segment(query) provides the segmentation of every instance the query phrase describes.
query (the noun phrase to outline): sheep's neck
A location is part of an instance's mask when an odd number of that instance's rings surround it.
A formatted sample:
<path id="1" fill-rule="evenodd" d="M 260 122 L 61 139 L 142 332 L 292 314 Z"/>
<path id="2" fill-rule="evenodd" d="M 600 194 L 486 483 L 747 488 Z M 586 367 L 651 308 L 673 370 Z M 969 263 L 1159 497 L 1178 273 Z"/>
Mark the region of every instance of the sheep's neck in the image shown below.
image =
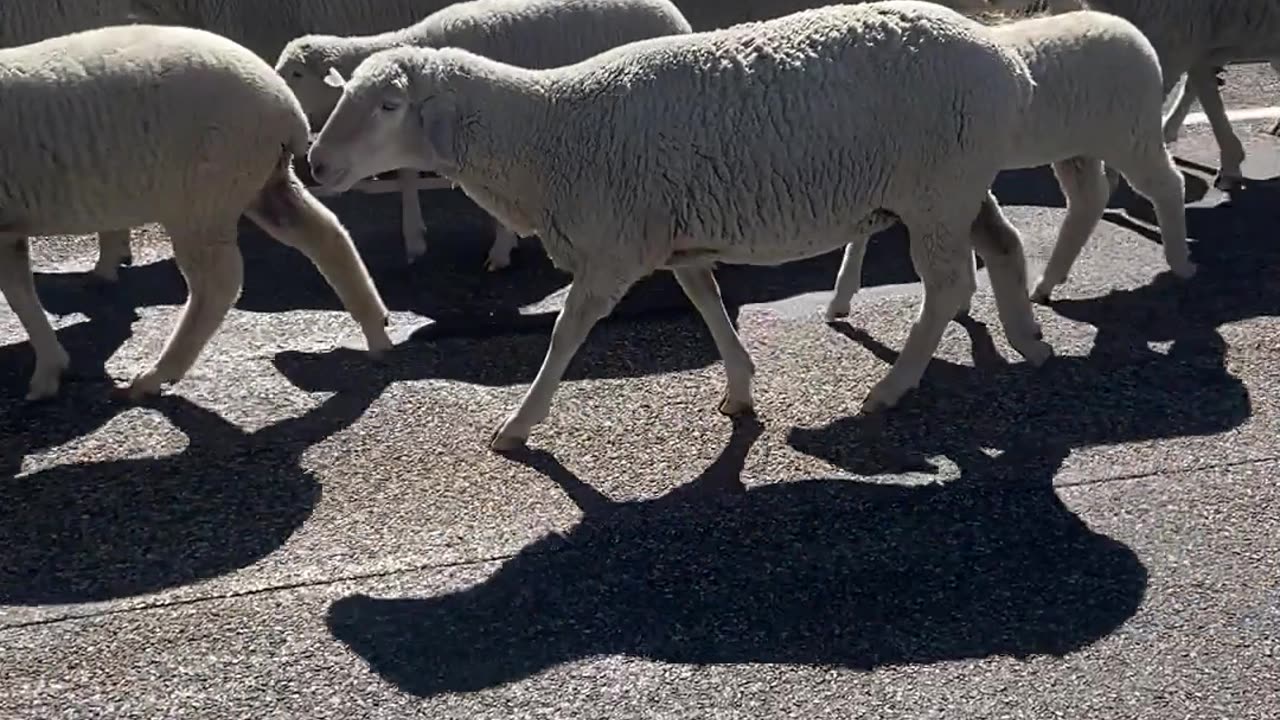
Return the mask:
<path id="1" fill-rule="evenodd" d="M 457 146 L 459 166 L 455 179 L 470 195 L 485 195 L 483 203 L 495 205 L 487 209 L 520 234 L 533 234 L 543 229 L 546 222 L 546 190 L 557 181 L 552 168 L 544 160 L 547 154 L 541 144 L 551 137 L 547 101 L 533 88 L 519 83 L 513 86 L 496 88 L 488 86 L 459 94 L 473 100 L 463 114 Z"/>

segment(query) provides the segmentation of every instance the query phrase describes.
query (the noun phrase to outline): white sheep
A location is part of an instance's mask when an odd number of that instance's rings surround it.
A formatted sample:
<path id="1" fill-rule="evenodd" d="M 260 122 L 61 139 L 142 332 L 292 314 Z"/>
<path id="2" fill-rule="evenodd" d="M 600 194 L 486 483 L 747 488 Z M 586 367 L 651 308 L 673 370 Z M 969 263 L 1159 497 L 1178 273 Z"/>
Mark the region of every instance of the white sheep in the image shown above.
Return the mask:
<path id="1" fill-rule="evenodd" d="M 279 2 L 264 2 L 260 0 L 130 0 L 134 19 L 147 23 L 185 25 L 221 34 L 252 50 L 269 63 L 274 63 L 285 46 L 296 37 L 309 33 L 367 34 L 388 31 L 407 26 L 454 2 L 456 0 L 315 0 Z M 404 238 L 423 238 L 426 232 L 417 185 L 417 173 L 402 171 L 395 174 L 401 197 L 401 227 Z"/>
<path id="2" fill-rule="evenodd" d="M 1036 85 L 1031 105 L 1009 124 L 1012 140 L 1002 169 L 1028 168 L 1051 164 L 1066 200 L 1068 209 L 1051 256 L 1030 297 L 1045 303 L 1056 286 L 1063 282 L 1102 215 L 1111 192 L 1101 163 L 1119 170 L 1135 190 L 1153 202 L 1162 234 L 1163 250 L 1170 269 L 1179 277 L 1188 278 L 1196 272 L 1187 247 L 1182 177 L 1165 147 L 1161 130 L 1162 85 L 1160 65 L 1151 44 L 1131 22 L 1110 14 L 1088 10 L 992 24 L 986 34 L 1025 63 Z M 826 314 L 829 320 L 847 314 L 859 285 L 866 237 L 848 243 Z"/>
<path id="3" fill-rule="evenodd" d="M 746 22 L 773 19 L 797 12 L 833 4 L 832 0 L 676 0 L 677 5 L 695 31 L 718 29 Z M 987 0 L 931 0 L 936 3 L 961 11 L 983 10 L 987 8 Z M 850 5 L 871 0 L 846 0 Z"/>
<path id="4" fill-rule="evenodd" d="M 4 0 L 4 12 L 0 14 L 0 48 L 24 45 L 65 34 L 123 22 L 129 13 L 128 0 L 62 0 L 58 3 L 47 0 Z M 130 229 L 98 230 L 99 256 L 92 273 L 100 279 L 111 283 L 118 279 L 118 266 L 131 263 Z"/>
<path id="5" fill-rule="evenodd" d="M 1194 99 L 1199 99 L 1220 150 L 1219 170 L 1214 180 L 1214 186 L 1225 191 L 1239 187 L 1243 180 L 1241 166 L 1245 157 L 1244 149 L 1229 121 L 1216 81 L 1214 67 L 1237 63 L 1270 62 L 1280 73 L 1280 0 L 988 0 L 992 8 L 1009 11 L 1045 9 L 1056 14 L 1084 8 L 1110 13 L 1127 19 L 1140 29 L 1155 47 L 1162 68 L 1164 93 L 1176 97 L 1172 111 L 1165 116 L 1164 135 L 1166 142 L 1174 141 Z"/>
<path id="6" fill-rule="evenodd" d="M 910 228 L 912 259 L 926 290 L 921 310 L 897 361 L 865 398 L 864 411 L 891 406 L 918 383 L 950 319 L 975 289 L 971 267 L 974 244 L 989 264 L 1004 329 L 1013 347 L 1035 365 L 1053 353 L 1041 339 L 1025 289 L 1026 269 L 1020 242 L 988 191 L 1008 151 L 1012 126 L 1032 99 L 1033 83 L 1023 60 L 986 37 L 981 26 L 944 7 L 916 0 L 892 1 L 827 7 L 718 30 L 637 41 L 565 67 L 534 71 L 455 49 L 398 48 L 373 54 L 358 67 L 308 154 L 318 182 L 339 189 L 385 168 L 411 166 L 439 172 L 509 227 L 539 236 L 556 266 L 574 275 L 543 364 L 523 400 L 490 439 L 495 450 L 517 446 L 546 415 L 565 368 L 596 321 L 608 314 L 633 283 L 658 269 L 671 269 L 708 327 L 726 367 L 727 387 L 719 409 L 729 415 L 751 410 L 753 363 L 728 317 L 712 271 L 714 262 L 772 265 L 823 253 L 900 220 Z M 938 112 L 938 98 L 946 98 L 947 112 Z"/>
<path id="7" fill-rule="evenodd" d="M 0 137 L 9 138 L 0 152 L 0 289 L 30 337 L 36 359 L 27 397 L 31 400 L 54 396 L 70 360 L 45 315 L 33 285 L 28 243 L 30 235 L 81 234 L 95 227 L 126 227 L 159 221 L 171 236 L 175 259 L 191 293 L 173 333 L 153 367 L 133 378 L 126 395 L 136 400 L 186 375 L 240 293 L 243 271 L 236 226 L 243 213 L 278 240 L 299 249 L 315 264 L 361 327 L 374 354 L 391 346 L 385 329 L 388 313 L 350 238 L 333 213 L 307 192 L 292 171 L 291 158 L 307 149 L 309 129 L 297 100 L 268 63 L 227 38 L 196 29 L 126 24 L 75 33 L 0 51 Z"/>
<path id="8" fill-rule="evenodd" d="M 687 20 L 670 0 L 472 0 L 445 7 L 412 26 L 391 32 L 362 36 L 308 35 L 293 40 L 282 52 L 275 66 L 298 97 L 314 128 L 322 125 L 341 95 L 341 78 L 349 75 L 364 59 L 378 51 L 405 45 L 421 47 L 457 47 L 509 64 L 532 68 L 548 68 L 575 63 L 605 50 L 634 40 L 692 31 Z M 486 268 L 491 271 L 507 267 L 517 242 L 516 234 L 495 220 L 493 226 L 495 237 L 486 261 Z M 405 249 L 410 262 L 422 256 L 427 248 L 421 233 L 406 234 Z"/>

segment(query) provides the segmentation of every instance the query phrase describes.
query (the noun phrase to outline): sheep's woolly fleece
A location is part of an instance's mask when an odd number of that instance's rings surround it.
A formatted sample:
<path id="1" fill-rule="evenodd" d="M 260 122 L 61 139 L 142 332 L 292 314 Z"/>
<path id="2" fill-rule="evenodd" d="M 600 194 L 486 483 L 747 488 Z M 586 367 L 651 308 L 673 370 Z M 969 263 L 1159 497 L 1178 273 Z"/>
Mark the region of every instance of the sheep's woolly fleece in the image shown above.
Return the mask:
<path id="1" fill-rule="evenodd" d="M 383 169 L 413 164 L 442 173 L 507 226 L 539 235 L 555 264 L 575 276 L 543 364 L 523 401 L 491 439 L 494 449 L 512 448 L 547 416 L 558 381 L 592 324 L 609 312 L 631 285 L 657 268 L 671 267 L 707 324 L 725 361 L 728 389 L 720 410 L 733 414 L 751 406 L 751 360 L 727 318 L 709 266 L 715 262 L 773 265 L 826 252 L 899 219 L 911 229 L 913 257 L 926 287 L 923 310 L 893 368 L 868 394 L 863 409 L 890 407 L 918 382 L 946 324 L 973 289 L 970 229 L 1001 166 L 1009 155 L 1013 129 L 1032 101 L 1034 83 L 1024 61 L 992 40 L 983 26 L 939 5 L 912 0 L 834 6 L 714 31 L 637 41 L 573 65 L 543 71 L 518 68 L 457 49 L 398 48 L 374 54 L 358 68 L 309 155 L 335 186 Z M 998 263 L 1003 291 L 997 297 L 1009 342 L 1032 363 L 1043 362 L 1052 351 L 1039 339 L 1025 289 L 1025 262 L 1016 239 Z"/>
<path id="2" fill-rule="evenodd" d="M 5 262 L 27 267 L 0 273 L 4 294 L 26 328 L 37 355 L 29 397 L 54 395 L 67 359 L 31 288 L 26 235 L 78 234 L 158 222 L 165 226 L 193 297 L 155 366 L 133 382 L 130 395 L 148 394 L 185 374 L 239 293 L 242 271 L 236 238 L 237 222 L 245 213 L 270 234 L 309 255 L 360 323 L 372 348 L 390 345 L 383 326 L 387 313 L 347 233 L 330 211 L 303 190 L 290 168 L 291 156 L 307 151 L 308 128 L 300 107 L 283 81 L 266 62 L 227 38 L 197 29 L 125 24 L 61 36 L 0 51 L 0 136 L 24 139 L 4 146 L 0 160 L 0 242 Z"/>
<path id="3" fill-rule="evenodd" d="M 450 4 L 453 0 L 293 0 L 287 2 L 260 0 L 130 0 L 132 16 L 140 22 L 189 26 L 214 32 L 235 40 L 272 64 L 290 40 L 307 33 L 327 32 L 350 34 L 377 33 L 407 26 Z"/>

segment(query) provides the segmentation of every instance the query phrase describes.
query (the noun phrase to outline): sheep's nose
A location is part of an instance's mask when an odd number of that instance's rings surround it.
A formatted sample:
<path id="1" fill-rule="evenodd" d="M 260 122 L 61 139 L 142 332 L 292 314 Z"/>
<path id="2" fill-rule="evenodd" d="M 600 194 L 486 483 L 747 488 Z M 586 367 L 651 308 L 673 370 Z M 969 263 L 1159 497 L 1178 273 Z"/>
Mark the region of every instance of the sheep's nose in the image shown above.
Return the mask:
<path id="1" fill-rule="evenodd" d="M 311 163 L 311 174 L 316 180 L 323 183 L 326 179 L 329 168 L 325 163 L 321 162 Z"/>

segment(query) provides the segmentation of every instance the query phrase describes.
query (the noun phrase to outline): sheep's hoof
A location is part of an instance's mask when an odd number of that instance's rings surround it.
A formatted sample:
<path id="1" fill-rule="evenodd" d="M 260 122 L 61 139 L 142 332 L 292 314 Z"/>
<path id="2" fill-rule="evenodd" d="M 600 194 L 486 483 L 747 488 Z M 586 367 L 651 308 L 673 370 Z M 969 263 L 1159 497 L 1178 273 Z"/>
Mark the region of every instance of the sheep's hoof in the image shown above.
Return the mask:
<path id="1" fill-rule="evenodd" d="M 833 322 L 841 318 L 846 317 L 851 313 L 851 303 L 847 302 L 843 303 L 838 303 L 834 301 L 828 304 L 825 313 L 825 320 L 828 322 Z"/>
<path id="2" fill-rule="evenodd" d="M 720 413 L 730 417 L 747 416 L 754 415 L 754 408 L 753 401 L 749 398 L 746 400 L 742 400 L 731 398 L 726 390 L 718 407 Z"/>
<path id="3" fill-rule="evenodd" d="M 486 271 L 491 272 L 495 272 L 507 268 L 511 265 L 511 259 L 509 255 L 503 257 L 490 255 L 487 259 L 484 266 Z"/>
<path id="4" fill-rule="evenodd" d="M 422 258 L 427 253 L 427 246 L 425 238 L 425 231 L 420 231 L 405 235 L 405 251 L 407 260 L 409 264 L 413 264 Z"/>
<path id="5" fill-rule="evenodd" d="M 1276 121 L 1278 122 L 1267 132 L 1274 136 L 1280 136 L 1280 121 Z"/>
<path id="6" fill-rule="evenodd" d="M 1227 192 L 1239 190 L 1243 187 L 1243 177 L 1232 175 L 1225 175 L 1220 172 L 1215 175 L 1213 183 L 1215 188 L 1220 191 Z"/>
<path id="7" fill-rule="evenodd" d="M 953 317 L 957 320 L 965 318 L 969 316 L 971 311 L 971 305 L 968 303 L 966 303 L 958 309 Z"/>
<path id="8" fill-rule="evenodd" d="M 503 423 L 505 424 L 492 434 L 490 441 L 490 449 L 497 452 L 510 452 L 518 450 L 526 446 L 527 436 L 523 436 L 515 432 L 506 430 L 507 423 Z"/>
<path id="9" fill-rule="evenodd" d="M 862 404 L 860 412 L 865 415 L 870 415 L 890 409 L 897 405 L 901 398 L 909 388 L 900 391 L 888 385 L 886 379 L 879 382 L 873 387 Z"/>
<path id="10" fill-rule="evenodd" d="M 1022 344 L 1022 347 L 1015 348 L 1024 358 L 1026 361 L 1034 367 L 1040 367 L 1051 358 L 1054 354 L 1052 347 L 1047 343 L 1037 338 L 1036 340 Z"/>
<path id="11" fill-rule="evenodd" d="M 42 377 L 33 377 L 30 383 L 28 392 L 24 399 L 29 402 L 36 402 L 54 398 L 58 394 L 60 387 L 60 378 L 58 374 L 51 374 L 53 375 Z"/>
<path id="12" fill-rule="evenodd" d="M 52 362 L 45 364 L 38 363 L 31 377 L 25 400 L 31 402 L 49 399 L 54 397 L 59 393 L 62 376 L 67 373 L 70 366 L 70 356 L 62 349 Z"/>
<path id="13" fill-rule="evenodd" d="M 1031 302 L 1039 304 L 1048 304 L 1053 290 L 1055 286 L 1046 282 L 1043 278 L 1037 282 L 1037 284 L 1030 294 L 1029 298 Z"/>
<path id="14" fill-rule="evenodd" d="M 1194 277 L 1197 271 L 1197 266 L 1193 263 L 1189 261 L 1185 261 L 1177 263 L 1171 263 L 1170 270 L 1177 277 L 1186 280 Z"/>
<path id="15" fill-rule="evenodd" d="M 392 349 L 394 344 L 389 335 L 384 327 L 380 327 L 365 332 L 367 345 L 366 356 L 375 361 L 380 361 L 384 360 L 387 352 Z"/>

